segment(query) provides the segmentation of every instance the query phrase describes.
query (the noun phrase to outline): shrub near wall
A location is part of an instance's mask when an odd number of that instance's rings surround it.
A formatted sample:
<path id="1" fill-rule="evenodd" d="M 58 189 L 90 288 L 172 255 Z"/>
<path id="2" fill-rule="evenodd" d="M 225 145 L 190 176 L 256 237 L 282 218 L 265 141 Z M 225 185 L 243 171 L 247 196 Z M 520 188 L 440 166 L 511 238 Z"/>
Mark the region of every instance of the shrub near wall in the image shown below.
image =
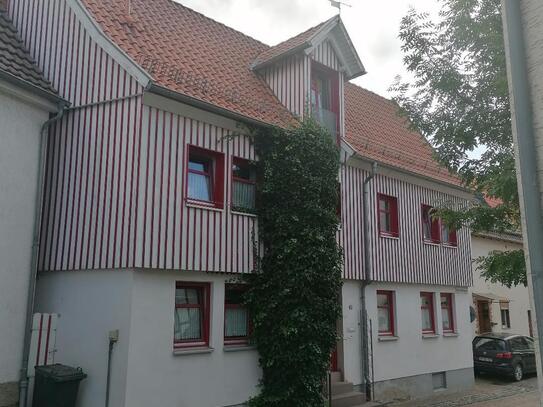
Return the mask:
<path id="1" fill-rule="evenodd" d="M 336 343 L 336 322 L 340 315 L 339 293 L 341 286 L 341 268 L 342 254 L 336 240 L 338 225 L 337 207 L 338 203 L 337 177 L 339 169 L 339 152 L 329 133 L 312 121 L 306 121 L 299 127 L 288 130 L 274 129 L 255 130 L 253 134 L 258 157 L 259 186 L 258 197 L 259 234 L 264 250 L 255 272 L 246 276 L 249 287 L 246 300 L 253 323 L 253 337 L 259 352 L 263 374 L 260 394 L 249 402 L 250 407 L 308 407 L 323 406 L 322 387 L 330 361 L 330 353 Z"/>

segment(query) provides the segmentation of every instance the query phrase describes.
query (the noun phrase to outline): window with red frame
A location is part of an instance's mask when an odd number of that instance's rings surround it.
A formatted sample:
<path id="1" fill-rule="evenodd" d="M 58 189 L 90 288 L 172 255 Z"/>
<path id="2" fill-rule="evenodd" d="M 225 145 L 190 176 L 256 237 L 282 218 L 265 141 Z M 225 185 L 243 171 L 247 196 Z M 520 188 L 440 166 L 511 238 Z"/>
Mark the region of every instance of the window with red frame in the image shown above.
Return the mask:
<path id="1" fill-rule="evenodd" d="M 245 344 L 249 343 L 250 327 L 250 323 L 248 311 L 243 302 L 243 296 L 245 292 L 244 287 L 237 285 L 226 285 L 225 290 L 225 309 L 224 332 L 224 341 L 225 345 Z"/>
<path id="2" fill-rule="evenodd" d="M 422 330 L 423 334 L 435 334 L 435 325 L 434 302 L 434 298 L 433 293 L 423 292 L 420 294 L 421 302 Z"/>
<path id="3" fill-rule="evenodd" d="M 313 61 L 311 73 L 311 85 L 310 94 L 311 110 L 313 118 L 319 122 L 323 127 L 327 129 L 336 141 L 339 141 L 339 79 L 338 72 L 330 69 L 323 65 L 317 63 Z"/>
<path id="4" fill-rule="evenodd" d="M 209 327 L 210 305 L 210 285 L 206 283 L 189 283 L 179 282 L 176 284 L 175 301 L 174 330 L 174 346 L 179 348 L 188 347 L 198 347 L 209 346 Z"/>
<path id="5" fill-rule="evenodd" d="M 379 229 L 380 235 L 385 236 L 389 236 L 398 237 L 399 235 L 398 209 L 397 204 L 397 198 L 395 197 L 382 194 L 378 194 L 378 219 Z"/>
<path id="6" fill-rule="evenodd" d="M 222 207 L 224 198 L 223 193 L 224 188 L 223 184 L 224 178 L 224 156 L 222 153 L 193 146 L 189 146 L 188 151 L 186 193 L 187 199 L 201 203 L 215 206 Z"/>
<path id="7" fill-rule="evenodd" d="M 394 336 L 394 295 L 393 291 L 386 291 L 379 290 L 377 293 L 378 323 L 378 334 L 381 336 Z"/>
<path id="8" fill-rule="evenodd" d="M 428 242 L 436 243 L 440 243 L 440 223 L 439 219 L 432 217 L 432 207 L 427 205 L 422 205 L 422 217 L 423 239 Z"/>
<path id="9" fill-rule="evenodd" d="M 250 211 L 255 211 L 256 184 L 256 169 L 254 165 L 251 161 L 239 158 L 234 158 L 232 165 L 232 206 L 235 210 Z"/>
<path id="10" fill-rule="evenodd" d="M 443 222 L 441 222 L 441 242 L 444 244 L 452 246 L 457 246 L 457 234 L 455 229 L 450 227 Z"/>
<path id="11" fill-rule="evenodd" d="M 440 298 L 441 306 L 442 324 L 443 332 L 448 333 L 454 332 L 454 325 L 453 302 L 453 294 L 449 293 L 441 293 Z"/>

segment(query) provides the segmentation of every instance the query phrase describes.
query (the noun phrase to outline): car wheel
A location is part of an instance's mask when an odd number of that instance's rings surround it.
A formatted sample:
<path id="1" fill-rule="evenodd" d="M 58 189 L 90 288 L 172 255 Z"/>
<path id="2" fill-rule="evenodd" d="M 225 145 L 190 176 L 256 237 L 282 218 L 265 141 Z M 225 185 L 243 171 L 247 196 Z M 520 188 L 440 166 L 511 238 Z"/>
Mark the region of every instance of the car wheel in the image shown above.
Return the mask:
<path id="1" fill-rule="evenodd" d="M 523 369 L 521 365 L 520 364 L 516 364 L 513 371 L 513 377 L 515 381 L 521 381 L 523 378 Z"/>

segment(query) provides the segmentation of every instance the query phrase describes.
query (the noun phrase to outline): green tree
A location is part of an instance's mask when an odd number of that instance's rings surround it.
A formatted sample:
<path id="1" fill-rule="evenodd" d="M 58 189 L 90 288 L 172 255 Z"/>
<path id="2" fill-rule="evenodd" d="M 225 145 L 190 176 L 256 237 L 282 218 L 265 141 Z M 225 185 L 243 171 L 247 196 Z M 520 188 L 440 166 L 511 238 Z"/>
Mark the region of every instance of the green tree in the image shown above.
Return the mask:
<path id="1" fill-rule="evenodd" d="M 255 271 L 245 276 L 248 286 L 246 301 L 253 323 L 253 338 L 259 353 L 259 361 L 263 372 L 260 394 L 249 402 L 250 407 L 323 407 L 322 387 L 330 361 L 330 354 L 337 341 L 336 322 L 340 315 L 340 301 L 342 253 L 336 239 L 339 220 L 336 211 L 338 201 L 337 176 L 339 169 L 339 152 L 329 133 L 310 119 L 289 130 L 260 128 L 253 132 L 255 148 L 259 159 L 257 165 L 259 175 L 258 195 L 259 239 L 264 250 Z"/>
<path id="2" fill-rule="evenodd" d="M 512 232 L 520 230 L 519 196 L 517 190 L 503 34 L 499 0 L 439 0 L 441 7 L 438 19 L 411 9 L 401 22 L 400 31 L 404 60 L 410 79 L 403 81 L 399 77 L 391 89 L 403 113 L 407 115 L 415 128 L 423 134 L 434 146 L 438 160 L 451 170 L 459 174 L 464 185 L 478 193 L 479 203 L 463 208 L 441 207 L 435 212 L 453 226 L 468 224 L 474 231 Z M 477 266 L 485 279 L 511 286 L 527 282 L 523 251 L 493 252 L 484 258 L 477 259 Z M 499 203 L 495 208 L 485 204 L 484 196 L 492 198 Z"/>

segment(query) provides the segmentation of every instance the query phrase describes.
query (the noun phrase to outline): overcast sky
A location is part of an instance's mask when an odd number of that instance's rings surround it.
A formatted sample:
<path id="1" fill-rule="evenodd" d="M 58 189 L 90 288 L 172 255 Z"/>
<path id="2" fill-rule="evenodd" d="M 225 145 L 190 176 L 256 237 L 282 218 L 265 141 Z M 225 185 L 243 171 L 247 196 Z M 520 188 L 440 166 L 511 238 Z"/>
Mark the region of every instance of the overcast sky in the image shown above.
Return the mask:
<path id="1" fill-rule="evenodd" d="M 419 11 L 425 11 L 435 14 L 438 9 L 438 0 L 346 0 L 352 7 L 343 7 L 341 15 L 352 40 L 368 73 L 354 82 L 384 96 L 389 96 L 387 90 L 394 80 L 395 76 L 404 73 L 398 33 L 400 21 L 411 5 Z M 337 9 L 330 6 L 329 0 L 175 0 L 269 45 L 274 45 L 299 33 L 337 14 Z"/>

